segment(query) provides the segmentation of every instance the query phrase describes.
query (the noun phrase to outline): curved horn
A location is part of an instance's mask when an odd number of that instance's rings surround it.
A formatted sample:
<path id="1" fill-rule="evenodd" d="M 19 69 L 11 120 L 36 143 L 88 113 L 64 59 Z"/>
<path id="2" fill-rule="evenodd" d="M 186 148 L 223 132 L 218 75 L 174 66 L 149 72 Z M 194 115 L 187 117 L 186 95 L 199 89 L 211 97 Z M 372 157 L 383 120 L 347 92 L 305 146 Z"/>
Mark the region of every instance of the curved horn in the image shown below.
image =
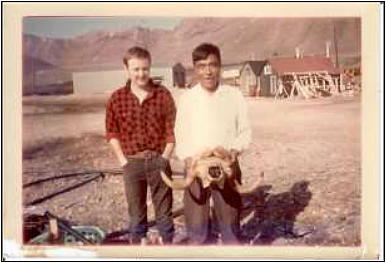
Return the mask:
<path id="1" fill-rule="evenodd" d="M 189 173 L 188 174 L 186 178 L 184 180 L 180 180 L 176 181 L 169 178 L 164 172 L 165 171 L 161 171 L 161 177 L 165 184 L 169 187 L 175 190 L 181 190 L 186 188 L 190 186 L 190 185 L 193 181 L 195 177 L 195 174 Z"/>
<path id="2" fill-rule="evenodd" d="M 235 179 L 234 182 L 234 189 L 240 194 L 247 194 L 252 192 L 256 190 L 262 183 L 264 179 L 264 172 L 261 172 L 259 177 L 255 183 L 251 186 L 246 187 L 242 185 Z"/>

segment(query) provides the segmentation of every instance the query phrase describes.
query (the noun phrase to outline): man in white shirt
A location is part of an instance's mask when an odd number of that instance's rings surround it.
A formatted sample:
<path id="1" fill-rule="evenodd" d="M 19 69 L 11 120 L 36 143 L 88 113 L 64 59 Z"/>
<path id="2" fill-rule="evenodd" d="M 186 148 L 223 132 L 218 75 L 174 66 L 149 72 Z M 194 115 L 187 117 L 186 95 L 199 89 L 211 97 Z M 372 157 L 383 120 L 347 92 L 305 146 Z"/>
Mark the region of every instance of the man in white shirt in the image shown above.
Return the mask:
<path id="1" fill-rule="evenodd" d="M 246 103 L 242 94 L 237 88 L 220 84 L 221 62 L 220 52 L 217 46 L 206 43 L 197 46 L 192 55 L 195 75 L 199 83 L 181 95 L 177 109 L 177 115 L 175 128 L 176 144 L 176 154 L 178 158 L 185 161 L 186 167 L 189 167 L 194 156 L 211 149 L 222 147 L 231 152 L 236 179 L 241 183 L 241 173 L 237 159 L 238 155 L 247 148 L 251 140 L 251 130 L 247 114 Z M 188 235 L 191 243 L 196 244 L 201 244 L 206 242 L 210 233 L 209 216 L 210 212 L 209 201 L 211 195 L 213 199 L 214 208 L 223 244 L 235 244 L 239 243 L 240 226 L 239 219 L 241 204 L 241 195 L 226 183 L 223 189 L 215 187 L 203 188 L 200 181 L 196 179 L 185 192 L 184 197 L 185 216 Z"/>

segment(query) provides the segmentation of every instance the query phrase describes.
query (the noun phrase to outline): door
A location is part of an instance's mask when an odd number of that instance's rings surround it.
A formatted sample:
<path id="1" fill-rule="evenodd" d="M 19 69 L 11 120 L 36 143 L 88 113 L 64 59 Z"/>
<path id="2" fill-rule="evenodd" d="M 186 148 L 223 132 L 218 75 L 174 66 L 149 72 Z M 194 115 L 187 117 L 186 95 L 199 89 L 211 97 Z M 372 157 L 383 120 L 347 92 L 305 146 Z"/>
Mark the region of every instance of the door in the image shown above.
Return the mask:
<path id="1" fill-rule="evenodd" d="M 276 93 L 277 85 L 277 76 L 275 75 L 271 75 L 270 78 L 270 95 L 274 95 Z"/>

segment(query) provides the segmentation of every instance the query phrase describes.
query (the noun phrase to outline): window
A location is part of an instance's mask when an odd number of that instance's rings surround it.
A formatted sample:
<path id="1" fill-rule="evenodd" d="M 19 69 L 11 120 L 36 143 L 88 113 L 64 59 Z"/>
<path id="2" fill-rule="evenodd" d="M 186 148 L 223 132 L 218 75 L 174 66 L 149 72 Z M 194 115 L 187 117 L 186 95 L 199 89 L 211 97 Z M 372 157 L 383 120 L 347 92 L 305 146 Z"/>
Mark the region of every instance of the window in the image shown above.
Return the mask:
<path id="1" fill-rule="evenodd" d="M 272 70 L 271 65 L 268 65 L 268 64 L 264 66 L 264 74 L 267 75 L 272 74 Z"/>

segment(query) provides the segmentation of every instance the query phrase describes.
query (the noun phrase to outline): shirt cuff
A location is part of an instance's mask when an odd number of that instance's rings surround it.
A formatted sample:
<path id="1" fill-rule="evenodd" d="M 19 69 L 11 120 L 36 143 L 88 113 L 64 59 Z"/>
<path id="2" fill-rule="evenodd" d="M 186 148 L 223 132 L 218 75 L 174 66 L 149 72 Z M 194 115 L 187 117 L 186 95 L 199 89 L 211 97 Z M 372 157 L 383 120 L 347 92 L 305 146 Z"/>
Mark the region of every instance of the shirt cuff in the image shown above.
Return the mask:
<path id="1" fill-rule="evenodd" d="M 175 136 L 174 135 L 170 135 L 166 137 L 166 143 L 175 143 Z"/>
<path id="2" fill-rule="evenodd" d="M 107 132 L 105 137 L 106 137 L 107 142 L 108 142 L 113 138 L 119 139 L 119 133 L 109 132 Z"/>

